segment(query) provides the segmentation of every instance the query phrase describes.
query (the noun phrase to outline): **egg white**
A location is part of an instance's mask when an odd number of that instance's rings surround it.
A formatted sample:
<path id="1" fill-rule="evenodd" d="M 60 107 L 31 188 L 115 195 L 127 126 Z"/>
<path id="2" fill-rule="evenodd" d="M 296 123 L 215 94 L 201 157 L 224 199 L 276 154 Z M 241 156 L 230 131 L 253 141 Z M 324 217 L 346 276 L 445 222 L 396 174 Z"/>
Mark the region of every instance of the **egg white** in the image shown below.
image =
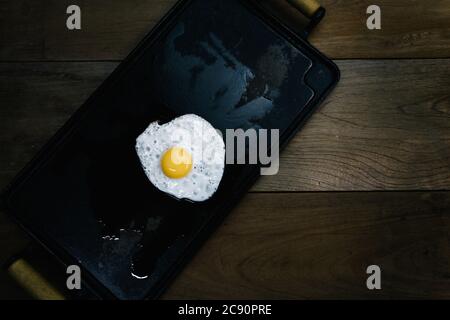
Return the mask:
<path id="1" fill-rule="evenodd" d="M 189 114 L 175 119 L 168 123 L 161 125 L 157 122 L 153 122 L 136 140 L 136 150 L 144 170 L 151 183 L 158 189 L 179 199 L 185 199 L 197 202 L 205 201 L 212 197 L 218 188 L 223 176 L 225 164 L 225 146 L 223 138 L 209 122 L 197 115 Z M 179 179 L 171 179 L 164 174 L 161 167 L 161 159 L 165 152 L 173 147 L 181 147 L 190 152 L 193 158 L 193 164 L 192 169 L 186 177 Z"/>

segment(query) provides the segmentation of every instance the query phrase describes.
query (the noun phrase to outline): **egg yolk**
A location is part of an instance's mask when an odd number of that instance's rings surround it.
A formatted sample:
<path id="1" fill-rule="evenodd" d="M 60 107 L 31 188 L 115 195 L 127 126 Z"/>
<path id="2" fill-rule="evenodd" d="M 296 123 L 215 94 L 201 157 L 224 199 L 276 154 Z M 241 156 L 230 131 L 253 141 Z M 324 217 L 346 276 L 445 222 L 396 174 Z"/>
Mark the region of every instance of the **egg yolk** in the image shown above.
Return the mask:
<path id="1" fill-rule="evenodd" d="M 192 169 L 192 156 L 186 149 L 179 147 L 173 147 L 166 151 L 163 156 L 161 160 L 161 166 L 164 174 L 168 177 L 172 179 L 180 179 L 185 177 L 189 174 Z"/>

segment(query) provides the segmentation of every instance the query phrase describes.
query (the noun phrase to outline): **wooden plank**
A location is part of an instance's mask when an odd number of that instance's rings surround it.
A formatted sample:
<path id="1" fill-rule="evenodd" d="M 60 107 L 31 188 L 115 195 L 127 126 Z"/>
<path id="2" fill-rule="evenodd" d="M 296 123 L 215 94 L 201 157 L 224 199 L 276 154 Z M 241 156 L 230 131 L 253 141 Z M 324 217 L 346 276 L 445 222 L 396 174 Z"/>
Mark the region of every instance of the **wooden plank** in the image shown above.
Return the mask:
<path id="1" fill-rule="evenodd" d="M 165 295 L 166 299 L 304 299 L 380 298 L 436 298 L 450 299 L 450 246 L 448 241 L 450 222 L 450 193 L 436 193 L 410 192 L 406 193 L 327 193 L 283 194 L 250 194 L 206 244 Z M 382 268 L 382 291 L 369 291 L 366 286 L 367 267 L 374 264 Z"/>
<path id="2" fill-rule="evenodd" d="M 282 155 L 280 173 L 276 176 L 262 178 L 253 190 L 260 191 L 416 190 L 450 189 L 450 97 L 448 91 L 450 84 L 450 60 L 410 60 L 364 61 L 340 61 L 343 78 L 337 89 L 290 144 Z M 2 124 L 0 128 L 0 186 L 4 186 L 66 120 L 113 69 L 117 64 L 112 62 L 62 63 L 0 63 L 0 117 Z"/>
<path id="3" fill-rule="evenodd" d="M 250 299 L 375 298 L 450 298 L 450 246 L 449 242 L 450 218 L 450 192 L 357 192 L 353 193 L 282 193 L 278 194 L 254 193 L 247 196 L 205 245 L 181 274 L 163 298 L 168 299 L 238 299 L 243 298 Z M 4 262 L 9 246 L 23 241 L 23 235 L 16 232 L 17 227 L 0 215 L 0 235 L 3 245 L 0 263 Z M 369 291 L 366 287 L 366 268 L 374 263 L 382 268 L 382 291 Z M 22 297 L 23 295 L 11 281 L 7 282 L 4 274 L 0 270 L 0 297 Z"/>
<path id="4" fill-rule="evenodd" d="M 334 59 L 351 58 L 444 58 L 450 57 L 450 6 L 447 0 L 438 0 L 431 2 L 424 1 L 392 0 L 382 0 L 374 2 L 369 0 L 338 1 L 334 0 L 319 0 L 327 10 L 327 15 L 312 34 L 310 40 L 319 49 Z M 295 30 L 300 27 L 296 10 L 289 6 L 284 1 L 274 0 L 265 0 L 269 7 L 279 8 L 275 12 Z M 367 28 L 366 23 L 368 16 L 366 12 L 367 8 L 374 3 L 381 8 L 382 29 L 374 31 Z"/>
<path id="5" fill-rule="evenodd" d="M 68 0 L 37 0 L 32 2 L 24 0 L 0 0 L 0 60 L 118 60 L 123 58 L 172 6 L 177 0 L 139 0 L 125 1 L 115 0 L 77 1 L 82 10 L 82 31 L 68 31 L 65 26 L 67 5 L 74 4 Z M 382 30 L 370 31 L 366 28 L 366 8 L 373 3 L 369 0 L 357 1 L 322 0 L 323 6 L 329 10 L 327 16 L 311 37 L 311 42 L 326 54 L 335 59 L 350 58 L 407 58 L 450 57 L 450 7 L 447 0 L 436 0 L 431 3 L 426 1 L 392 0 L 380 0 L 376 2 L 382 8 Z M 281 0 L 264 0 L 272 12 L 280 15 L 297 30 L 303 23 L 297 12 Z"/>
<path id="6" fill-rule="evenodd" d="M 411 60 L 409 61 L 343 61 L 339 63 L 342 73 L 342 80 L 326 103 L 297 136 L 282 155 L 280 173 L 276 176 L 262 179 L 255 189 L 261 191 L 276 191 L 383 190 L 450 189 L 450 97 L 448 88 L 450 87 L 450 60 Z"/>
<path id="7" fill-rule="evenodd" d="M 0 0 L 0 41 L 2 45 L 0 49 L 0 60 L 108 60 L 114 60 L 123 59 L 154 26 L 171 7 L 175 4 L 177 0 L 153 0 L 149 1 L 137 0 L 125 1 L 115 0 L 77 1 L 82 11 L 82 30 L 70 31 L 66 28 L 66 8 L 74 2 L 67 0 L 35 0 L 31 6 L 30 1 L 22 0 Z"/>

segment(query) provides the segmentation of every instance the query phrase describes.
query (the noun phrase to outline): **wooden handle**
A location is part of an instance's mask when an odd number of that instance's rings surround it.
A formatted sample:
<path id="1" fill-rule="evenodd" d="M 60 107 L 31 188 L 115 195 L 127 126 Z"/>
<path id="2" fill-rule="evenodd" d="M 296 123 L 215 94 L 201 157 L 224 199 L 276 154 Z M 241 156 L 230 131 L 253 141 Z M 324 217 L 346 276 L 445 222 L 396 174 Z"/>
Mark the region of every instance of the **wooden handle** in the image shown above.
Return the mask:
<path id="1" fill-rule="evenodd" d="M 308 17 L 310 18 L 314 16 L 314 15 L 320 7 L 321 7 L 319 2 L 315 0 L 287 0 L 288 2 L 299 10 Z"/>
<path id="2" fill-rule="evenodd" d="M 65 300 L 64 296 L 53 286 L 38 272 L 27 262 L 23 259 L 19 259 L 10 265 L 8 269 L 8 273 L 28 292 L 35 298 L 41 300 Z"/>

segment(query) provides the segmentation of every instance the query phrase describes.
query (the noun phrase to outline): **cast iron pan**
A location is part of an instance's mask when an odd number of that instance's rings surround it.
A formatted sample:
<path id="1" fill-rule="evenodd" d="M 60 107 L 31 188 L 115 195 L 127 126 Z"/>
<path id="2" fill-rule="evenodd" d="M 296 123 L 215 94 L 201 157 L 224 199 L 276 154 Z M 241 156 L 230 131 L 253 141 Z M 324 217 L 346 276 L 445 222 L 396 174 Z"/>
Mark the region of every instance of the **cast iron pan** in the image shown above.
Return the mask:
<path id="1" fill-rule="evenodd" d="M 339 76 L 338 68 L 309 44 L 251 1 L 227 0 L 185 0 L 178 3 L 51 140 L 9 186 L 3 195 L 4 204 L 15 220 L 66 265 L 77 264 L 82 267 L 84 284 L 99 298 L 139 299 L 158 297 L 172 278 L 244 195 L 260 174 L 259 167 L 250 165 L 227 165 L 219 191 L 209 200 L 201 204 L 176 200 L 155 189 L 145 176 L 135 151 L 135 140 L 150 123 L 157 120 L 163 122 L 188 113 L 200 115 L 218 129 L 249 128 L 280 129 L 282 147 L 298 131 L 306 119 L 337 83 Z"/>

